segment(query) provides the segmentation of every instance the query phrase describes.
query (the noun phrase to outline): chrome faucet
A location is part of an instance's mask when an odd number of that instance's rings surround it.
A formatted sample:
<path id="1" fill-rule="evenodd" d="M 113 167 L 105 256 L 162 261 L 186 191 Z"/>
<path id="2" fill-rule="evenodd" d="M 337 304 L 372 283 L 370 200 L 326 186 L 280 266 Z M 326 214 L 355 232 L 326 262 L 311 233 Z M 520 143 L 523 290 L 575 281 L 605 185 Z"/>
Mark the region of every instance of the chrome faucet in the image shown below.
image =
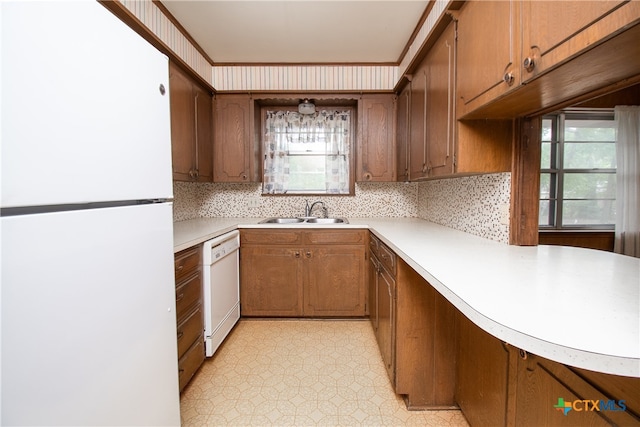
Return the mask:
<path id="1" fill-rule="evenodd" d="M 322 201 L 319 201 L 313 202 L 310 206 L 308 200 L 305 200 L 305 217 L 310 217 L 312 212 L 316 205 L 321 205 L 321 208 L 323 212 L 323 217 L 326 218 L 328 217 L 328 210 Z"/>

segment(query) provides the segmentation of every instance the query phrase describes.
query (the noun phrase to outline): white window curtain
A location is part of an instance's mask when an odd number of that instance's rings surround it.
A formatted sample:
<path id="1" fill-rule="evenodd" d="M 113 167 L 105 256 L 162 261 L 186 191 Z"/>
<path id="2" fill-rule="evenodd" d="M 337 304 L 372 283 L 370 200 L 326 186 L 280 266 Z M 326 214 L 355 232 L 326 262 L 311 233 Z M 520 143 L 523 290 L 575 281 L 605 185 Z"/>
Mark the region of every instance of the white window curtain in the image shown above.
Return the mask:
<path id="1" fill-rule="evenodd" d="M 636 257 L 640 257 L 640 106 L 615 106 L 615 119 L 617 124 L 616 143 L 617 171 L 617 201 L 614 252 Z"/>
<path id="2" fill-rule="evenodd" d="M 268 111 L 266 115 L 266 129 L 264 145 L 264 164 L 263 193 L 270 194 L 283 194 L 289 192 L 289 156 L 291 152 L 290 147 L 292 143 L 304 144 L 308 143 L 314 145 L 314 151 L 317 150 L 318 143 L 324 144 L 324 150 L 317 153 L 325 156 L 325 192 L 331 194 L 349 194 L 350 120 L 350 111 L 340 111 L 320 110 L 313 114 L 303 114 L 293 111 Z"/>

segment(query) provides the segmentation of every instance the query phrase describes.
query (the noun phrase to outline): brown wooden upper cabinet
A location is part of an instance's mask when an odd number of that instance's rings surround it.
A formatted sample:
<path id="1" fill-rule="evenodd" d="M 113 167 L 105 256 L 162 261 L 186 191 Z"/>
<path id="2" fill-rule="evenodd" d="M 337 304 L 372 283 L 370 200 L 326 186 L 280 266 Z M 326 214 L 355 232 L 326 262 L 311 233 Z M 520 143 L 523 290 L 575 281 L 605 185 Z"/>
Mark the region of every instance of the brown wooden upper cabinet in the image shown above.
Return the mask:
<path id="1" fill-rule="evenodd" d="M 397 119 L 396 126 L 396 144 L 397 148 L 396 153 L 396 167 L 397 181 L 404 182 L 409 181 L 409 156 L 408 149 L 410 130 L 411 92 L 412 85 L 410 81 L 402 90 L 399 95 L 397 101 L 396 115 Z"/>
<path id="2" fill-rule="evenodd" d="M 170 97 L 173 179 L 177 181 L 188 181 L 209 182 L 213 181 L 212 130 L 212 98 L 210 93 L 204 89 L 174 64 L 170 62 Z"/>
<path id="3" fill-rule="evenodd" d="M 534 0 L 466 2 L 459 12 L 458 19 L 457 95 L 457 117 L 466 119 L 509 118 L 536 114 L 545 109 L 576 100 L 588 93 L 598 90 L 609 92 L 625 81 L 632 85 L 640 76 L 640 2 L 619 0 L 568 2 L 543 2 Z"/>
<path id="4" fill-rule="evenodd" d="M 361 182 L 373 182 L 396 181 L 395 138 L 395 96 L 391 94 L 381 94 L 379 95 L 363 95 L 359 102 L 358 111 L 358 131 L 357 168 L 356 181 Z"/>
<path id="5" fill-rule="evenodd" d="M 458 18 L 457 96 L 459 101 L 457 112 L 460 117 L 493 99 L 500 97 L 520 84 L 520 70 L 518 66 L 519 50 L 519 39 L 520 26 L 519 15 L 520 1 L 516 0 L 501 1 L 465 2 Z"/>
<path id="6" fill-rule="evenodd" d="M 451 21 L 434 43 L 412 75 L 410 83 L 404 87 L 399 96 L 397 111 L 397 167 L 399 180 L 410 181 L 482 173 L 506 172 L 510 170 L 511 155 L 512 125 L 509 121 L 472 121 L 464 122 L 456 121 L 455 105 L 456 93 L 455 83 L 456 61 L 456 21 Z"/>
<path id="7" fill-rule="evenodd" d="M 252 98 L 249 94 L 235 95 L 217 94 L 215 98 L 214 139 L 214 182 L 260 182 L 259 156 L 260 150 L 256 141 L 260 140 L 252 132 L 258 132 L 261 124 L 260 120 L 255 120 L 256 109 Z"/>

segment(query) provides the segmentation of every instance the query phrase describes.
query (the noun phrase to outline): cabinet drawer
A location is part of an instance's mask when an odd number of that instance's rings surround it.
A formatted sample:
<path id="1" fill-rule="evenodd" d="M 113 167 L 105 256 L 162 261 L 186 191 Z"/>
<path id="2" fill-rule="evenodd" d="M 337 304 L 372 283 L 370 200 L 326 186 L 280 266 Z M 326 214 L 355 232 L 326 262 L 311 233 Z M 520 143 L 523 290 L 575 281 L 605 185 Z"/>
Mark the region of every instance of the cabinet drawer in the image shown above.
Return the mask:
<path id="1" fill-rule="evenodd" d="M 387 246 L 380 242 L 378 249 L 378 257 L 380 261 L 390 274 L 395 277 L 396 273 L 396 257 L 395 253 L 390 250 Z"/>
<path id="2" fill-rule="evenodd" d="M 198 304 L 194 310 L 188 314 L 185 319 L 180 319 L 177 329 L 178 358 L 181 358 L 193 343 L 197 339 L 203 334 L 203 318 L 202 305 Z"/>
<path id="3" fill-rule="evenodd" d="M 183 277 L 187 276 L 191 272 L 197 269 L 200 263 L 200 246 L 196 246 L 191 248 L 184 250 L 180 252 L 175 255 L 174 263 L 174 267 L 176 282 Z"/>
<path id="4" fill-rule="evenodd" d="M 179 360 L 178 366 L 179 368 L 179 388 L 181 392 L 201 365 L 204 360 L 205 356 L 204 343 L 202 335 L 201 335 Z"/>
<path id="5" fill-rule="evenodd" d="M 304 232 L 305 244 L 364 244 L 365 240 L 366 232 L 362 230 L 327 229 L 321 230 L 312 230 Z"/>
<path id="6" fill-rule="evenodd" d="M 185 314 L 187 310 L 200 300 L 201 292 L 201 276 L 200 271 L 196 271 L 193 275 L 181 282 L 176 287 L 176 315 L 179 320 Z"/>
<path id="7" fill-rule="evenodd" d="M 290 230 L 241 230 L 240 241 L 241 239 L 241 245 L 254 244 L 300 244 L 302 240 L 302 234 L 300 231 Z"/>

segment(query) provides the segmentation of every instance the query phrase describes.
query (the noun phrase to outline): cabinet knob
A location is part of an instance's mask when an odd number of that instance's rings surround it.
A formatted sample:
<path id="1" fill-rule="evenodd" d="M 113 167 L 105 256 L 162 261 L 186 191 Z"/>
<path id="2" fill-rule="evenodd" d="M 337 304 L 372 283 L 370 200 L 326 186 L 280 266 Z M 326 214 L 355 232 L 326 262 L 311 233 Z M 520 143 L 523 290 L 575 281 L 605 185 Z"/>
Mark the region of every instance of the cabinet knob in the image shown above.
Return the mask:
<path id="1" fill-rule="evenodd" d="M 298 251 L 297 250 L 294 254 L 295 258 L 300 258 L 300 252 Z"/>
<path id="2" fill-rule="evenodd" d="M 311 252 L 309 251 L 306 252 L 306 257 L 309 258 L 311 258 Z"/>
<path id="3" fill-rule="evenodd" d="M 533 58 L 531 57 L 526 57 L 523 62 L 523 66 L 526 71 L 531 72 L 534 70 L 535 66 L 535 62 Z"/>
<path id="4" fill-rule="evenodd" d="M 519 349 L 519 356 L 524 360 L 526 360 L 528 358 L 528 354 L 525 350 Z"/>
<path id="5" fill-rule="evenodd" d="M 426 173 L 428 172 L 428 168 L 425 162 L 422 167 L 422 173 Z"/>
<path id="6" fill-rule="evenodd" d="M 243 180 L 247 180 L 247 175 L 245 174 L 243 174 L 242 177 Z"/>
<path id="7" fill-rule="evenodd" d="M 373 178 L 372 177 L 371 173 L 367 172 L 365 173 L 364 174 L 364 178 L 365 180 L 369 181 Z"/>
<path id="8" fill-rule="evenodd" d="M 509 85 L 512 85 L 514 81 L 514 76 L 512 72 L 506 72 L 503 77 L 504 82 Z"/>

